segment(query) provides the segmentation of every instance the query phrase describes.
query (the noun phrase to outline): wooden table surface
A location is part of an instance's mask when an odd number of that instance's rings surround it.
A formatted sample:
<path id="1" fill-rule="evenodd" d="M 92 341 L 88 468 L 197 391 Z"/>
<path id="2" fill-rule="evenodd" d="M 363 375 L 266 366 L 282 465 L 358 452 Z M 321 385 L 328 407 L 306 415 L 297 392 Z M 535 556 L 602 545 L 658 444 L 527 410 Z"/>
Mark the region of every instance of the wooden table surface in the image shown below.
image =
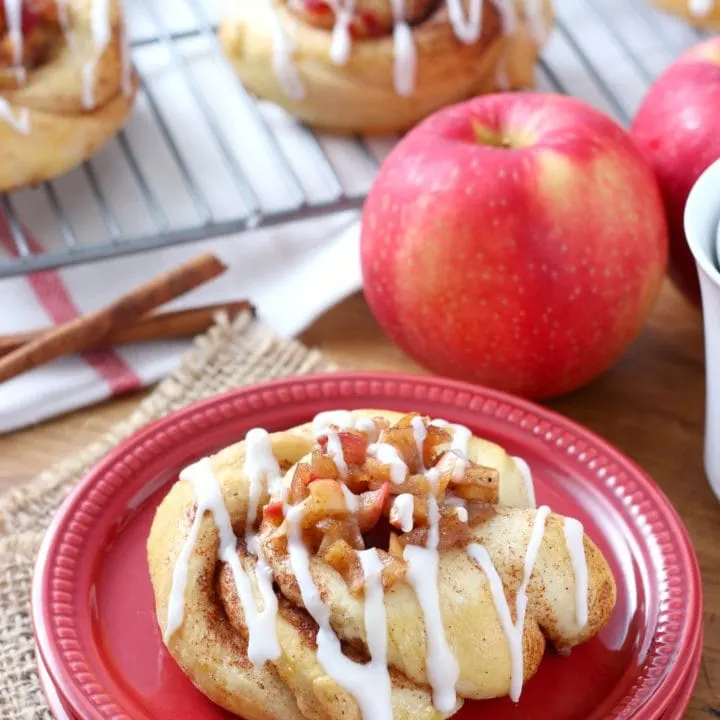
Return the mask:
<path id="1" fill-rule="evenodd" d="M 720 718 L 720 506 L 709 488 L 702 466 L 704 395 L 703 347 L 700 315 L 668 284 L 643 334 L 613 369 L 584 389 L 547 404 L 583 424 L 616 445 L 650 473 L 671 499 L 690 531 L 703 572 L 705 608 L 705 648 L 702 669 L 687 718 Z M 135 394 L 0 439 L 0 489 L 31 478 L 38 471 L 94 439 L 129 412 L 143 395 Z M 360 296 L 354 296 L 332 310 L 303 335 L 304 342 L 321 348 L 329 358 L 350 369 L 420 370 L 383 336 Z"/>

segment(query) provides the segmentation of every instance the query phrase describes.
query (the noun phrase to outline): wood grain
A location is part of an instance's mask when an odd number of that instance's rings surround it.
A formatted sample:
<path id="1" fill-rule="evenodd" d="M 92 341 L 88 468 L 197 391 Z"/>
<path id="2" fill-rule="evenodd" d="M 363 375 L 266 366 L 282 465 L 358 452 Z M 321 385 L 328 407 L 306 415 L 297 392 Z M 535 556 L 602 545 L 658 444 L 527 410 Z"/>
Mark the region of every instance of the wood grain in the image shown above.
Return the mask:
<path id="1" fill-rule="evenodd" d="M 709 488 L 702 466 L 704 387 L 702 330 L 700 315 L 668 283 L 643 334 L 614 368 L 584 389 L 546 404 L 550 407 L 578 421 L 608 439 L 640 464 L 666 492 L 689 529 L 704 574 L 705 634 L 703 665 L 687 718 L 697 720 L 720 717 L 720 511 L 720 506 Z M 129 412 L 141 394 L 110 402 L 0 439 L 0 488 L 29 478 L 49 464 L 93 440 Z M 383 336 L 361 297 L 355 295 L 322 317 L 301 339 L 318 347 L 339 364 L 347 368 L 422 371 Z"/>

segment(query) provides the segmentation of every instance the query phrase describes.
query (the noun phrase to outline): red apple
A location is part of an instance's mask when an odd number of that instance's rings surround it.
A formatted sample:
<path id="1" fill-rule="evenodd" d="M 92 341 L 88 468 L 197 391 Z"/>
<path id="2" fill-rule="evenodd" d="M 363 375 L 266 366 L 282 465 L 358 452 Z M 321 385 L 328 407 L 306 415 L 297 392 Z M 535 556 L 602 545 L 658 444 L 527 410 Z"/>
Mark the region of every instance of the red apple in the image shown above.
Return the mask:
<path id="1" fill-rule="evenodd" d="M 367 199 L 363 214 L 362 261 L 366 298 L 383 328 L 411 356 L 435 373 L 477 382 L 532 397 L 550 397 L 581 386 L 612 365 L 639 332 L 658 293 L 667 262 L 667 231 L 658 184 L 626 132 L 607 117 L 577 100 L 551 93 L 492 94 L 440 111 L 412 130 L 388 156 Z"/>
<path id="2" fill-rule="evenodd" d="M 632 125 L 631 134 L 658 177 L 667 213 L 670 235 L 670 275 L 678 286 L 690 299 L 699 305 L 699 288 L 695 264 L 686 242 L 683 227 L 683 213 L 689 192 L 701 173 L 720 155 L 720 35 L 695 47 L 679 58 L 657 81 L 646 96 Z"/>

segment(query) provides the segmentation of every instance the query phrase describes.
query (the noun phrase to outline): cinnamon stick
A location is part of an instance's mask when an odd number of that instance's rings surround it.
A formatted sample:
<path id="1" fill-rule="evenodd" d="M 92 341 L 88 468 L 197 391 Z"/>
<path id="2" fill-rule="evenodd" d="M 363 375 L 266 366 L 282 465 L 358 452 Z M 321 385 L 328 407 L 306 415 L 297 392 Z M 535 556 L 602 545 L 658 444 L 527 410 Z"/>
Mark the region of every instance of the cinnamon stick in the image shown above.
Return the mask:
<path id="1" fill-rule="evenodd" d="M 220 312 L 225 312 L 231 320 L 244 311 L 254 311 L 253 305 L 248 301 L 238 301 L 172 312 L 151 314 L 142 317 L 134 324 L 111 332 L 96 345 L 91 346 L 88 350 L 98 350 L 140 342 L 191 337 L 205 331 L 213 324 L 215 316 Z M 0 358 L 17 349 L 46 335 L 48 331 L 44 329 L 0 336 Z"/>
<path id="2" fill-rule="evenodd" d="M 0 383 L 19 374 L 63 356 L 87 350 L 106 340 L 110 333 L 133 324 L 138 318 L 177 297 L 220 275 L 226 268 L 214 255 L 206 253 L 160 276 L 122 296 L 116 301 L 97 311 L 84 315 L 50 330 L 39 338 L 26 344 L 0 359 Z"/>

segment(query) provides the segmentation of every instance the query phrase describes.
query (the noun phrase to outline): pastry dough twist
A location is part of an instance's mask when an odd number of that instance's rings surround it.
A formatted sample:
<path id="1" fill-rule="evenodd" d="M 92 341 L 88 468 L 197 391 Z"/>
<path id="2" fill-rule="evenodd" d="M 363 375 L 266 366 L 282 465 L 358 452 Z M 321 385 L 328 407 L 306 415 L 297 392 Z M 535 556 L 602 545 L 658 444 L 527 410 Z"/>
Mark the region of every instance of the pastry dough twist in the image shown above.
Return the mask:
<path id="1" fill-rule="evenodd" d="M 124 122 L 132 107 L 136 81 L 130 65 L 124 34 L 124 23 L 119 0 L 60 0 L 56 3 L 43 0 L 4 0 L 5 35 L 1 46 L 10 49 L 5 57 L 0 53 L 0 91 L 0 193 L 41 182 L 61 174 L 87 159 L 114 134 Z M 33 17 L 28 10 L 39 5 L 44 9 L 43 22 L 30 24 Z"/>
<path id="2" fill-rule="evenodd" d="M 385 411 L 356 411 L 318 417 L 315 423 L 271 435 L 255 429 L 243 441 L 187 469 L 159 507 L 148 542 L 148 557 L 159 622 L 171 654 L 200 690 L 217 703 L 248 720 L 289 719 L 437 720 L 452 715 L 466 698 L 518 697 L 523 684 L 536 672 L 548 641 L 565 650 L 592 637 L 607 622 L 615 601 L 615 585 L 607 562 L 576 521 L 531 506 L 530 483 L 523 463 L 461 427 Z M 394 507 L 405 494 L 414 500 L 411 531 Z M 388 550 L 371 546 L 380 536 L 392 526 Z"/>
<path id="3" fill-rule="evenodd" d="M 257 95 L 281 105 L 312 126 L 347 133 L 385 133 L 405 130 L 440 107 L 477 95 L 501 89 L 520 89 L 534 86 L 534 64 L 552 21 L 551 0 L 233 0 L 233 10 L 220 27 L 220 38 L 226 54 L 244 84 Z"/>

